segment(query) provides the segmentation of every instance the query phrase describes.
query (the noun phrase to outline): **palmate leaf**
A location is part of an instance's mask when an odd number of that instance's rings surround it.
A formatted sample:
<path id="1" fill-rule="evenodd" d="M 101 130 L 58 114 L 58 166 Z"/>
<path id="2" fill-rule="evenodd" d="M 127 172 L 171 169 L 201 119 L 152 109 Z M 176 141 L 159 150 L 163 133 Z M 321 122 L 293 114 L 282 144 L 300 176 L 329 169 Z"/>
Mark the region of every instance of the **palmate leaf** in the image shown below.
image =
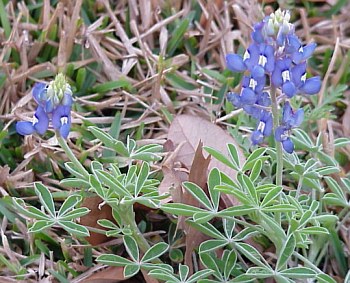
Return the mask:
<path id="1" fill-rule="evenodd" d="M 51 218 L 44 213 L 40 210 L 35 207 L 28 205 L 26 205 L 24 201 L 22 199 L 14 198 L 13 199 L 14 203 L 16 207 L 16 209 L 24 215 L 31 218 L 41 220 L 49 221 Z"/>
<path id="2" fill-rule="evenodd" d="M 97 262 L 111 266 L 124 266 L 133 264 L 133 262 L 123 257 L 117 255 L 111 254 L 104 254 L 99 256 L 98 256 L 96 260 Z"/>
<path id="3" fill-rule="evenodd" d="M 35 183 L 34 185 L 36 194 L 37 194 L 41 203 L 45 208 L 52 218 L 55 218 L 56 216 L 55 208 L 53 198 L 50 192 L 47 188 L 47 187 L 40 183 Z"/>
<path id="4" fill-rule="evenodd" d="M 129 264 L 131 265 L 126 265 L 124 268 L 124 277 L 128 278 L 133 276 L 137 274 L 140 270 L 140 266 L 136 264 Z"/>
<path id="5" fill-rule="evenodd" d="M 90 235 L 88 229 L 84 226 L 77 224 L 71 221 L 60 220 L 56 223 L 59 225 L 68 232 L 74 235 L 78 236 L 87 237 Z"/>
<path id="6" fill-rule="evenodd" d="M 71 210 L 81 201 L 82 197 L 77 195 L 71 195 L 66 199 L 60 208 L 58 212 L 58 217 L 65 215 L 67 212 Z"/>
<path id="7" fill-rule="evenodd" d="M 287 240 L 282 248 L 280 255 L 277 261 L 276 268 L 278 270 L 280 270 L 285 267 L 287 263 L 294 251 L 296 246 L 296 240 L 293 233 L 287 238 Z"/>
<path id="8" fill-rule="evenodd" d="M 209 210 L 213 210 L 214 209 L 211 202 L 202 188 L 195 184 L 191 182 L 184 182 L 183 185 L 192 196 L 199 202 Z"/>
<path id="9" fill-rule="evenodd" d="M 123 239 L 124 240 L 124 244 L 128 254 L 135 262 L 139 262 L 139 249 L 137 244 L 133 237 L 125 235 Z"/>
<path id="10" fill-rule="evenodd" d="M 164 242 L 159 242 L 153 246 L 148 250 L 146 252 L 142 258 L 141 261 L 143 263 L 149 262 L 159 257 L 165 253 L 168 250 L 169 246 L 169 245 Z"/>
<path id="11" fill-rule="evenodd" d="M 33 233 L 40 232 L 52 226 L 55 222 L 51 220 L 45 221 L 47 220 L 38 220 L 40 221 L 36 221 L 29 229 L 28 232 Z"/>

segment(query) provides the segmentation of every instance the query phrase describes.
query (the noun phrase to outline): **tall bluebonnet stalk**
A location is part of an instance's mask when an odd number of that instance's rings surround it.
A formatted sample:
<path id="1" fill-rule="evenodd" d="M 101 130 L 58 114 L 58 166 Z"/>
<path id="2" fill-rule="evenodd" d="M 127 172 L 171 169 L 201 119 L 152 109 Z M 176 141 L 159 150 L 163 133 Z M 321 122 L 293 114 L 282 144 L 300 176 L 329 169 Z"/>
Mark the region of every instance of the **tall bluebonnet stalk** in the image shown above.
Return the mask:
<path id="1" fill-rule="evenodd" d="M 50 120 L 55 131 L 63 138 L 67 138 L 71 127 L 71 108 L 73 100 L 72 99 L 72 91 L 70 85 L 68 84 L 64 75 L 60 73 L 56 76 L 54 80 L 47 84 L 43 83 L 36 83 L 32 90 L 32 95 L 38 106 L 31 122 L 27 121 L 23 121 L 17 122 L 16 127 L 17 132 L 22 135 L 29 135 L 35 133 L 42 135 L 48 130 Z"/>
<path id="2" fill-rule="evenodd" d="M 226 61 L 228 69 L 234 72 L 245 72 L 242 80 L 240 93 L 229 93 L 227 97 L 236 107 L 240 108 L 257 120 L 257 125 L 251 136 L 251 140 L 254 145 L 262 142 L 264 138 L 273 134 L 276 141 L 280 143 L 286 152 L 290 153 L 294 152 L 294 145 L 290 137 L 291 129 L 301 125 L 304 115 L 303 109 L 293 110 L 289 101 L 293 97 L 298 94 L 312 95 L 318 93 L 321 87 L 321 81 L 319 77 L 306 78 L 307 60 L 315 50 L 317 44 L 313 43 L 303 46 L 300 40 L 295 33 L 294 25 L 289 23 L 290 17 L 289 11 L 278 10 L 255 25 L 251 35 L 252 42 L 242 57 L 237 54 L 227 54 Z M 279 111 L 282 107 L 282 116 L 279 120 Z M 276 93 L 280 94 L 277 98 Z"/>

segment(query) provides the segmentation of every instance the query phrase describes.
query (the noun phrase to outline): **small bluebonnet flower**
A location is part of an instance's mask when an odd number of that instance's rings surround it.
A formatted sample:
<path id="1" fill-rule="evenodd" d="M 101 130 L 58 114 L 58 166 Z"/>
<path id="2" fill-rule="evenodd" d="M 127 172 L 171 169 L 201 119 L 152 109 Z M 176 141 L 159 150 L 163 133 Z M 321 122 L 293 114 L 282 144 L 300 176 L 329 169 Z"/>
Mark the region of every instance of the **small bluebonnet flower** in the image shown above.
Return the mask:
<path id="1" fill-rule="evenodd" d="M 73 101 L 71 87 L 67 82 L 63 74 L 58 74 L 55 79 L 48 84 L 40 83 L 35 84 L 32 90 L 32 95 L 38 106 L 33 118 L 33 122 L 25 121 L 21 121 L 17 122 L 16 127 L 17 132 L 22 135 L 29 135 L 35 133 L 42 135 L 48 130 L 50 119 L 52 122 L 52 126 L 63 138 L 67 138 L 71 127 L 71 118 L 70 114 Z"/>
<path id="2" fill-rule="evenodd" d="M 294 25 L 290 23 L 290 12 L 278 10 L 266 17 L 260 22 L 254 25 L 254 29 L 251 35 L 252 42 L 245 52 L 243 56 L 236 54 L 226 54 L 226 60 L 227 68 L 234 72 L 246 72 L 242 80 L 240 93 L 228 93 L 227 97 L 230 102 L 237 107 L 242 109 L 248 114 L 258 121 L 256 129 L 251 136 L 251 140 L 254 145 L 260 143 L 274 132 L 275 141 L 282 143 L 284 150 L 289 153 L 294 152 L 294 146 L 290 136 L 291 130 L 301 124 L 304 116 L 303 110 L 300 109 L 294 112 L 288 100 L 298 94 L 307 95 L 312 95 L 318 93 L 321 87 L 321 82 L 320 77 L 315 77 L 307 78 L 307 61 L 315 50 L 317 44 L 313 43 L 303 46 L 300 40 L 295 33 Z M 281 96 L 277 98 L 278 103 L 284 102 L 281 121 L 278 121 L 278 127 L 273 128 L 273 117 L 271 109 L 271 99 L 269 90 L 273 87 L 275 89 L 280 89 Z M 269 85 L 265 85 L 268 81 Z"/>
<path id="3" fill-rule="evenodd" d="M 283 107 L 282 122 L 280 126 L 276 128 L 275 135 L 275 137 L 276 141 L 281 142 L 283 147 L 284 148 L 286 152 L 291 153 L 294 151 L 294 145 L 289 136 L 290 136 L 290 132 L 292 128 L 299 127 L 302 122 L 304 117 L 304 113 L 303 109 L 298 109 L 295 113 L 291 107 L 289 102 L 286 102 Z"/>

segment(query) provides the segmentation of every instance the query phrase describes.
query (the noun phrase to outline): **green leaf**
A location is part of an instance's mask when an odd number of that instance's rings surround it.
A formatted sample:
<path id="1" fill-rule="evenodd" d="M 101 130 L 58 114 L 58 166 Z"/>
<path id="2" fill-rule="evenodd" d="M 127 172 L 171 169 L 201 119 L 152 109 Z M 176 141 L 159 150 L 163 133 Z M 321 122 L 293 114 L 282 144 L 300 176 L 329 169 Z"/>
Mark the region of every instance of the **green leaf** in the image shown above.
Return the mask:
<path id="1" fill-rule="evenodd" d="M 240 160 L 238 151 L 235 145 L 233 144 L 227 144 L 228 151 L 231 158 L 231 159 L 237 168 L 240 168 Z"/>
<path id="2" fill-rule="evenodd" d="M 60 185 L 61 185 L 68 188 L 77 188 L 86 189 L 90 188 L 90 186 L 88 182 L 82 179 L 78 178 L 66 178 L 60 181 Z"/>
<path id="3" fill-rule="evenodd" d="M 137 179 L 135 189 L 135 196 L 138 196 L 142 189 L 148 177 L 149 173 L 149 166 L 147 162 L 143 162 L 139 173 Z"/>
<path id="4" fill-rule="evenodd" d="M 84 180 L 85 178 L 79 171 L 76 167 L 73 162 L 66 162 L 64 165 L 67 170 L 73 175 L 79 179 L 80 179 Z"/>
<path id="5" fill-rule="evenodd" d="M 127 80 L 123 79 L 120 79 L 116 81 L 109 81 L 105 83 L 97 85 L 96 87 L 92 88 L 91 92 L 96 93 L 103 93 L 119 88 L 131 89 L 132 87 L 132 86 Z"/>
<path id="6" fill-rule="evenodd" d="M 25 202 L 21 199 L 15 198 L 13 198 L 14 203 L 18 211 L 24 215 L 35 219 L 48 221 L 51 219 L 47 215 L 35 207 L 31 206 L 26 206 Z"/>
<path id="7" fill-rule="evenodd" d="M 230 207 L 223 210 L 216 214 L 219 216 L 224 217 L 230 217 L 241 216 L 249 214 L 254 212 L 258 209 L 256 207 L 245 205 L 238 205 L 236 206 Z"/>
<path id="8" fill-rule="evenodd" d="M 133 237 L 129 236 L 124 236 L 123 241 L 124 239 L 124 244 L 129 255 L 135 262 L 139 262 L 139 249 L 137 244 Z"/>
<path id="9" fill-rule="evenodd" d="M 292 212 L 297 210 L 293 205 L 287 204 L 276 204 L 278 205 L 274 205 L 262 208 L 261 211 L 266 212 L 282 212 L 280 213 L 287 212 Z"/>
<path id="10" fill-rule="evenodd" d="M 251 267 L 247 270 L 246 275 L 252 276 L 255 278 L 263 279 L 268 278 L 273 276 L 274 272 L 270 268 L 262 267 Z"/>
<path id="11" fill-rule="evenodd" d="M 167 52 L 170 57 L 174 54 L 175 50 L 177 49 L 180 44 L 184 42 L 184 35 L 186 32 L 189 26 L 190 22 L 193 17 L 193 14 L 189 14 L 192 15 L 182 20 L 173 31 L 170 39 L 167 46 Z"/>
<path id="12" fill-rule="evenodd" d="M 259 147 L 250 154 L 245 163 L 242 169 L 243 172 L 247 171 L 252 169 L 256 162 L 256 160 L 260 159 L 264 153 L 265 153 L 266 149 L 262 147 Z"/>
<path id="13" fill-rule="evenodd" d="M 239 175 L 237 178 L 239 182 L 240 182 L 242 186 L 248 193 L 251 198 L 254 202 L 254 204 L 259 205 L 259 199 L 257 194 L 256 189 L 254 185 L 248 176 L 244 175 Z"/>
<path id="14" fill-rule="evenodd" d="M 334 144 L 335 148 L 338 148 L 346 146 L 350 144 L 350 139 L 348 138 L 338 138 L 334 140 Z"/>
<path id="15" fill-rule="evenodd" d="M 109 148 L 113 148 L 115 143 L 118 141 L 113 138 L 113 137 L 101 129 L 95 126 L 90 126 L 88 128 L 96 138 L 100 140 L 101 142 Z"/>
<path id="16" fill-rule="evenodd" d="M 204 212 L 204 210 L 200 209 L 200 208 L 189 205 L 184 204 L 180 203 L 168 203 L 162 205 L 161 208 L 164 212 L 171 213 L 175 215 L 188 216 L 188 217 L 193 216 L 194 213 L 199 212 Z"/>
<path id="17" fill-rule="evenodd" d="M 38 220 L 40 221 L 36 221 L 29 229 L 28 232 L 33 233 L 41 232 L 42 231 L 50 227 L 54 224 L 54 221 L 50 220 L 48 221 L 42 220 Z"/>
<path id="18" fill-rule="evenodd" d="M 167 273 L 160 269 L 153 269 L 155 270 L 151 270 L 149 273 L 150 276 L 163 281 L 170 282 L 178 282 L 179 280 L 173 275 L 169 273 Z"/>
<path id="19" fill-rule="evenodd" d="M 323 227 L 306 227 L 308 228 L 304 228 L 298 231 L 300 232 L 300 233 L 316 235 L 328 235 L 329 233 L 327 229 Z"/>
<path id="20" fill-rule="evenodd" d="M 58 217 L 62 216 L 70 210 L 71 210 L 80 202 L 82 197 L 77 195 L 70 195 L 64 202 L 60 208 L 58 212 Z"/>
<path id="21" fill-rule="evenodd" d="M 233 239 L 236 241 L 244 241 L 250 237 L 254 236 L 255 235 L 260 233 L 253 228 L 251 227 L 246 227 L 235 235 Z"/>
<path id="22" fill-rule="evenodd" d="M 235 243 L 235 246 L 240 253 L 246 257 L 252 262 L 258 266 L 265 268 L 269 268 L 269 265 L 263 257 L 256 248 L 253 247 L 248 244 L 244 243 Z"/>
<path id="23" fill-rule="evenodd" d="M 216 186 L 221 184 L 221 177 L 220 172 L 217 168 L 213 168 L 210 172 L 208 178 L 208 188 L 210 197 L 215 211 L 217 211 L 219 207 L 220 197 L 220 192 L 214 188 L 216 187 Z"/>
<path id="24" fill-rule="evenodd" d="M 337 281 L 330 276 L 326 274 L 318 274 L 316 277 L 318 283 L 337 283 Z M 343 282 L 347 282 L 349 281 L 345 281 Z"/>
<path id="25" fill-rule="evenodd" d="M 47 187 L 40 183 L 36 183 L 34 184 L 35 188 L 35 191 L 38 196 L 40 201 L 43 205 L 52 218 L 55 218 L 56 216 L 55 208 L 53 199 L 51 194 Z"/>
<path id="26" fill-rule="evenodd" d="M 263 207 L 265 207 L 271 204 L 279 195 L 282 191 L 282 187 L 278 186 L 277 186 L 273 188 L 272 188 L 265 196 L 260 206 Z"/>
<path id="27" fill-rule="evenodd" d="M 293 267 L 295 268 L 290 268 L 279 272 L 280 274 L 289 278 L 298 279 L 302 279 L 313 278 L 315 277 L 317 273 L 313 270 L 309 268 L 303 267 Z"/>
<path id="28" fill-rule="evenodd" d="M 229 243 L 227 240 L 223 239 L 210 239 L 200 244 L 199 251 L 200 255 L 202 253 L 207 253 L 209 252 L 220 248 L 223 247 Z"/>
<path id="29" fill-rule="evenodd" d="M 89 213 L 90 211 L 91 210 L 85 207 L 81 207 L 81 208 L 74 209 L 71 211 L 60 217 L 59 220 L 67 220 L 69 221 L 83 216 Z"/>
<path id="30" fill-rule="evenodd" d="M 262 162 L 261 160 L 257 160 L 254 165 L 252 169 L 249 177 L 252 183 L 253 183 L 257 180 L 261 173 L 262 167 Z"/>
<path id="31" fill-rule="evenodd" d="M 133 264 L 133 262 L 123 257 L 117 255 L 111 254 L 104 254 L 99 256 L 98 256 L 96 260 L 100 263 L 111 266 L 124 266 Z"/>
<path id="32" fill-rule="evenodd" d="M 128 190 L 115 178 L 109 173 L 101 170 L 96 170 L 95 173 L 99 180 L 106 185 L 111 189 L 115 191 L 118 195 L 123 196 L 127 196 L 132 197 Z"/>
<path id="33" fill-rule="evenodd" d="M 195 229 L 212 238 L 221 239 L 222 239 L 226 240 L 224 236 L 224 235 L 220 234 L 222 233 L 216 229 L 212 224 L 208 223 L 204 223 L 200 224 L 190 220 L 186 220 L 186 223 L 195 228 Z"/>
<path id="34" fill-rule="evenodd" d="M 131 265 L 126 265 L 124 268 L 124 277 L 128 278 L 133 276 L 137 274 L 140 270 L 140 266 L 136 264 L 129 264 Z"/>
<path id="35" fill-rule="evenodd" d="M 221 276 L 221 271 L 218 265 L 218 261 L 215 257 L 214 259 L 213 253 L 200 253 L 200 259 L 201 261 L 207 269 L 210 269 L 214 271 L 214 276 L 220 278 Z"/>
<path id="36" fill-rule="evenodd" d="M 160 257 L 162 255 L 168 250 L 169 246 L 167 243 L 163 242 L 159 242 L 153 246 L 148 250 L 146 252 L 141 260 L 142 263 L 147 262 L 149 262 L 155 259 Z"/>
<path id="37" fill-rule="evenodd" d="M 186 265 L 180 264 L 179 267 L 179 276 L 181 281 L 184 282 L 186 280 L 189 273 L 189 267 Z"/>
<path id="38" fill-rule="evenodd" d="M 194 198 L 198 200 L 198 202 L 199 202 L 209 210 L 213 210 L 214 209 L 211 203 L 211 202 L 202 188 L 201 188 L 197 185 L 191 182 L 184 182 L 183 185 L 191 194 Z"/>
<path id="39" fill-rule="evenodd" d="M 343 192 L 343 191 L 337 182 L 331 177 L 324 177 L 325 180 L 327 184 L 334 193 L 338 195 L 342 200 L 346 201 L 346 198 Z"/>
<path id="40" fill-rule="evenodd" d="M 211 155 L 216 159 L 229 167 L 235 170 L 235 171 L 239 171 L 239 168 L 223 154 L 215 149 L 211 147 L 206 146 L 202 147 Z"/>
<path id="41" fill-rule="evenodd" d="M 276 269 L 279 270 L 283 269 L 286 267 L 287 263 L 294 251 L 296 246 L 296 241 L 294 235 L 295 234 L 291 234 L 287 239 L 284 244 L 280 253 L 280 255 L 277 260 Z"/>
<path id="42" fill-rule="evenodd" d="M 217 214 L 210 211 L 207 212 L 198 212 L 193 215 L 193 221 L 195 221 L 197 223 L 205 223 L 209 221 L 215 217 L 216 215 Z"/>
<path id="43" fill-rule="evenodd" d="M 77 224 L 71 221 L 65 221 L 61 220 L 56 224 L 58 224 L 68 232 L 74 235 L 78 236 L 87 237 L 90 235 L 88 229 L 84 226 Z"/>
<path id="44" fill-rule="evenodd" d="M 209 276 L 214 273 L 212 270 L 202 270 L 195 272 L 187 281 L 187 283 L 197 283 L 200 279 L 205 278 Z"/>
<path id="45" fill-rule="evenodd" d="M 221 192 L 232 195 L 243 204 L 246 205 L 250 205 L 254 204 L 252 199 L 247 195 L 239 189 L 235 187 L 228 185 L 218 185 L 220 186 L 216 186 L 215 189 Z"/>
<path id="46" fill-rule="evenodd" d="M 233 250 L 229 251 L 229 252 L 225 262 L 224 269 L 224 276 L 228 281 L 228 279 L 231 275 L 235 267 L 237 260 L 237 255 L 235 251 Z"/>

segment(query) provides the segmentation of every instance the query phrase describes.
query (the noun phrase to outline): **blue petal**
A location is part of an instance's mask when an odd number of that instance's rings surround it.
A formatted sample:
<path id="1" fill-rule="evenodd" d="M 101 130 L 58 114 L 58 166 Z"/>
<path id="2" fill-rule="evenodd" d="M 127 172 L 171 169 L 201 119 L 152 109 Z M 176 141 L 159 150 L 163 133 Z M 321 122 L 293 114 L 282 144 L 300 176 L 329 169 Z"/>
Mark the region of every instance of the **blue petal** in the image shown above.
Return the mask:
<path id="1" fill-rule="evenodd" d="M 293 154 L 294 149 L 294 145 L 290 138 L 288 138 L 282 141 L 282 145 L 284 149 L 286 152 L 291 154 L 292 152 Z"/>
<path id="2" fill-rule="evenodd" d="M 260 22 L 254 25 L 254 31 L 252 33 L 252 39 L 257 43 L 263 43 L 264 41 L 264 37 L 262 31 L 262 30 L 264 26 L 264 22 Z"/>
<path id="3" fill-rule="evenodd" d="M 258 144 L 262 142 L 264 137 L 262 133 L 258 130 L 256 130 L 252 133 L 251 138 L 251 140 L 253 144 L 254 145 Z"/>
<path id="4" fill-rule="evenodd" d="M 65 115 L 64 112 L 64 106 L 60 105 L 59 106 L 55 108 L 52 114 L 52 124 L 55 130 L 56 130 L 60 129 L 61 125 L 61 118 Z"/>
<path id="5" fill-rule="evenodd" d="M 245 105 L 244 104 L 243 109 L 246 113 L 250 115 L 254 118 L 258 120 L 260 119 L 262 110 L 259 108 L 255 106 L 249 105 Z"/>
<path id="6" fill-rule="evenodd" d="M 253 90 L 252 90 L 249 88 L 245 88 L 243 89 L 242 90 L 241 97 L 241 101 L 242 103 L 247 105 L 251 105 L 255 104 L 256 100 L 256 95 Z"/>
<path id="7" fill-rule="evenodd" d="M 293 111 L 291 107 L 289 102 L 287 101 L 286 101 L 283 107 L 283 113 L 282 120 L 284 124 L 289 124 L 289 121 L 292 119 Z"/>
<path id="8" fill-rule="evenodd" d="M 299 125 L 303 122 L 304 118 L 304 110 L 302 109 L 298 109 L 294 114 L 292 119 L 291 120 L 290 124 L 292 127 L 296 127 L 301 126 Z"/>
<path id="9" fill-rule="evenodd" d="M 275 140 L 279 142 L 282 142 L 282 140 L 286 139 L 282 137 L 285 133 L 286 132 L 286 128 L 284 126 L 280 126 L 276 128 L 275 133 Z"/>
<path id="10" fill-rule="evenodd" d="M 70 106 L 72 105 L 73 101 L 72 96 L 69 94 L 65 93 L 62 100 L 62 105 L 67 106 L 71 107 Z"/>
<path id="11" fill-rule="evenodd" d="M 314 77 L 307 79 L 306 80 L 302 87 L 300 89 L 303 93 L 311 95 L 314 94 L 316 94 L 320 91 L 321 87 L 321 82 L 320 77 L 316 76 L 318 77 Z"/>
<path id="12" fill-rule="evenodd" d="M 230 92 L 227 95 L 227 97 L 228 101 L 232 103 L 232 104 L 238 108 L 242 108 L 243 105 L 241 99 L 240 95 L 236 93 Z"/>
<path id="13" fill-rule="evenodd" d="M 296 93 L 297 90 L 295 86 L 291 81 L 287 81 L 287 82 L 283 84 L 282 89 L 282 93 L 286 94 L 289 98 L 293 97 Z"/>
<path id="14" fill-rule="evenodd" d="M 35 132 L 35 130 L 32 123 L 28 121 L 21 121 L 16 123 L 16 130 L 18 134 L 23 135 L 29 135 Z"/>
<path id="15" fill-rule="evenodd" d="M 249 54 L 249 58 L 245 59 L 244 62 L 246 66 L 249 70 L 252 70 L 254 66 L 256 66 L 258 62 L 259 58 L 259 49 L 258 45 L 254 44 L 251 44 L 248 48 L 246 52 Z"/>
<path id="16" fill-rule="evenodd" d="M 309 44 L 303 48 L 303 60 L 307 60 L 312 54 L 314 51 L 317 45 L 318 44 L 314 43 L 315 42 Z"/>
<path id="17" fill-rule="evenodd" d="M 271 100 L 268 92 L 265 92 L 261 93 L 258 97 L 256 104 L 267 107 L 271 105 Z"/>
<path id="18" fill-rule="evenodd" d="M 263 117 L 265 121 L 265 127 L 263 133 L 264 137 L 265 135 L 266 137 L 271 135 L 272 134 L 273 126 L 273 119 L 271 114 L 270 113 L 265 117 Z"/>
<path id="19" fill-rule="evenodd" d="M 292 79 L 293 82 L 298 89 L 304 82 L 301 79 L 304 74 L 305 76 L 306 70 L 306 62 L 299 64 L 293 67 L 291 71 Z"/>
<path id="20" fill-rule="evenodd" d="M 271 79 L 273 85 L 277 87 L 280 87 L 281 86 L 283 82 L 282 75 L 282 70 L 278 67 L 276 66 L 272 74 Z"/>
<path id="21" fill-rule="evenodd" d="M 45 97 L 46 91 L 46 85 L 48 84 L 42 83 L 35 83 L 35 84 L 32 90 L 32 95 L 35 100 L 39 105 L 43 103 L 46 99 Z"/>
<path id="22" fill-rule="evenodd" d="M 45 105 L 45 109 L 46 113 L 52 113 L 52 112 L 54 109 L 54 104 L 52 99 L 48 99 L 47 101 L 46 99 Z"/>
<path id="23" fill-rule="evenodd" d="M 47 131 L 49 123 L 49 119 L 43 107 L 39 106 L 38 107 L 34 115 L 37 120 L 37 122 L 33 125 L 36 131 L 41 135 L 42 135 Z"/>
<path id="24" fill-rule="evenodd" d="M 259 78 L 264 76 L 265 74 L 265 70 L 262 66 L 258 65 L 256 65 L 252 70 L 252 76 L 256 78 Z"/>
<path id="25" fill-rule="evenodd" d="M 288 35 L 287 36 L 287 40 L 286 49 L 285 49 L 287 54 L 291 54 L 299 50 L 301 43 L 299 39 L 296 35 L 292 34 Z"/>
<path id="26" fill-rule="evenodd" d="M 60 133 L 63 138 L 66 139 L 68 136 L 70 131 L 71 125 L 71 119 L 70 115 L 66 118 L 68 119 L 67 123 L 63 124 L 62 125 L 60 129 Z"/>
<path id="27" fill-rule="evenodd" d="M 240 55 L 234 54 L 227 54 L 226 57 L 226 64 L 228 69 L 234 72 L 242 72 L 246 70 L 246 66 L 244 63 L 243 59 Z"/>

